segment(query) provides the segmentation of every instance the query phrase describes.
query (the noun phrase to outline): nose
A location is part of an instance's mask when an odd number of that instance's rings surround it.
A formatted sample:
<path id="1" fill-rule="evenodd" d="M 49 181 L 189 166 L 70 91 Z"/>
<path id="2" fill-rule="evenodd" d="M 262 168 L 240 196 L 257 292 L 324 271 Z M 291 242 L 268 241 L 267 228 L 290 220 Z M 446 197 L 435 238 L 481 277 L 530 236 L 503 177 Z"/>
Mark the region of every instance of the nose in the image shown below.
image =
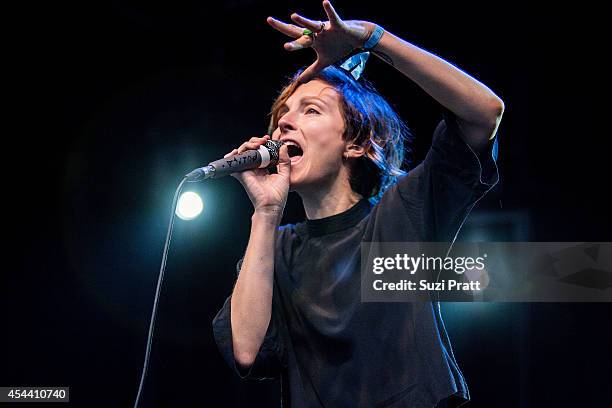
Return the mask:
<path id="1" fill-rule="evenodd" d="M 291 112 L 287 112 L 280 118 L 278 122 L 278 126 L 282 134 L 286 133 L 290 131 L 296 130 L 297 128 L 295 124 L 294 116 Z"/>

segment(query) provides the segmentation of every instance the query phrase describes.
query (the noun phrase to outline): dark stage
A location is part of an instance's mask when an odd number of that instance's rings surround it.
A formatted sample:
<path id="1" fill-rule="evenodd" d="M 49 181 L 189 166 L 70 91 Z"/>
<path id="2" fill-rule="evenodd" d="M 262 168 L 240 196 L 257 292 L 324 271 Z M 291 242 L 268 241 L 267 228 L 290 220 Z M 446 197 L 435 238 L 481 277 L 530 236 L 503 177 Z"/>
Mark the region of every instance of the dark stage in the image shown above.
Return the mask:
<path id="1" fill-rule="evenodd" d="M 70 407 L 127 407 L 133 404 L 139 382 L 152 303 L 174 188 L 187 171 L 221 157 L 250 137 L 265 135 L 270 106 L 288 75 L 313 61 L 312 49 L 290 54 L 281 48 L 285 38 L 266 24 L 267 15 L 285 19 L 295 10 L 313 18 L 324 18 L 318 1 L 295 2 L 237 0 L 220 3 L 91 2 L 32 5 L 4 14 L 10 25 L 7 62 L 13 74 L 4 78 L 10 91 L 3 165 L 9 231 L 5 236 L 5 259 L 0 288 L 1 336 L 0 386 L 70 386 Z M 409 41 L 436 53 L 484 82 L 504 100 L 506 109 L 498 134 L 501 181 L 476 207 L 459 240 L 612 242 L 609 155 L 606 145 L 605 85 L 603 32 L 599 10 L 551 7 L 536 10 L 526 3 L 440 4 L 427 1 L 416 6 L 395 2 L 335 1 L 334 6 L 345 18 L 371 20 Z M 279 407 L 279 382 L 241 382 L 223 361 L 213 339 L 211 321 L 234 286 L 236 261 L 244 254 L 253 207 L 238 181 L 228 178 L 187 186 L 204 197 L 204 213 L 192 222 L 177 220 L 171 245 L 142 407 Z M 473 396 L 467 407 L 593 407 L 607 405 L 612 363 L 612 303 L 448 303 L 441 306 L 456 356 Z M 394 106 L 416 136 L 415 162 L 423 160 L 442 111 L 433 99 L 383 61 L 371 57 L 365 75 Z M 305 217 L 298 196 L 290 194 L 283 222 L 297 222 Z"/>

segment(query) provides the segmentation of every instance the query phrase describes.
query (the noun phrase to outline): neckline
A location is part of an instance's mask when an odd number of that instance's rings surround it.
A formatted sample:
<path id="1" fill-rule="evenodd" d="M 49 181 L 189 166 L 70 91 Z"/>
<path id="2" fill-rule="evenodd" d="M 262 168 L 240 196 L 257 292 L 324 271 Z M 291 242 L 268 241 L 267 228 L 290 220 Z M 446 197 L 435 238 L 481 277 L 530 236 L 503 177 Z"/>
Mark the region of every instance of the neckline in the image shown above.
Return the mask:
<path id="1" fill-rule="evenodd" d="M 310 236 L 320 236 L 340 231 L 357 225 L 371 210 L 371 205 L 368 199 L 364 198 L 344 212 L 320 219 L 316 219 L 312 220 L 308 219 L 302 223 L 304 231 Z"/>

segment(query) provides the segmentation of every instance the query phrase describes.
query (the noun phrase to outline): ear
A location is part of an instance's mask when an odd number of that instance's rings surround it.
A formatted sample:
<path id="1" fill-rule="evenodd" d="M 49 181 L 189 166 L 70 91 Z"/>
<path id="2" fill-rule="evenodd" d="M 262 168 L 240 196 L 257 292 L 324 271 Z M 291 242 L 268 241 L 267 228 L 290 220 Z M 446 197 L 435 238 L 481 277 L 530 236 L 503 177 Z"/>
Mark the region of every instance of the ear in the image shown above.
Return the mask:
<path id="1" fill-rule="evenodd" d="M 343 153 L 343 157 L 346 159 L 353 158 L 358 158 L 365 155 L 366 152 L 364 147 L 357 144 L 352 144 L 352 143 L 346 145 L 345 150 Z"/>

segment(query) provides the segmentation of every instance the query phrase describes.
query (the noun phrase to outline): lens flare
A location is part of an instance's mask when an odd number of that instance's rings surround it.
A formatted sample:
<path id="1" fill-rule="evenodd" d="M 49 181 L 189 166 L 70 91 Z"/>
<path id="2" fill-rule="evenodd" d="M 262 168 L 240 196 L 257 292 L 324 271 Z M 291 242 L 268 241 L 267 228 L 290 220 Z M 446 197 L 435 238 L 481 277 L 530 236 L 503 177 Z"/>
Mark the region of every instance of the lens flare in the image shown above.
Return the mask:
<path id="1" fill-rule="evenodd" d="M 203 202 L 199 195 L 193 192 L 184 192 L 180 197 L 175 212 L 177 216 L 183 220 L 191 220 L 195 218 L 202 212 L 203 208 Z"/>

